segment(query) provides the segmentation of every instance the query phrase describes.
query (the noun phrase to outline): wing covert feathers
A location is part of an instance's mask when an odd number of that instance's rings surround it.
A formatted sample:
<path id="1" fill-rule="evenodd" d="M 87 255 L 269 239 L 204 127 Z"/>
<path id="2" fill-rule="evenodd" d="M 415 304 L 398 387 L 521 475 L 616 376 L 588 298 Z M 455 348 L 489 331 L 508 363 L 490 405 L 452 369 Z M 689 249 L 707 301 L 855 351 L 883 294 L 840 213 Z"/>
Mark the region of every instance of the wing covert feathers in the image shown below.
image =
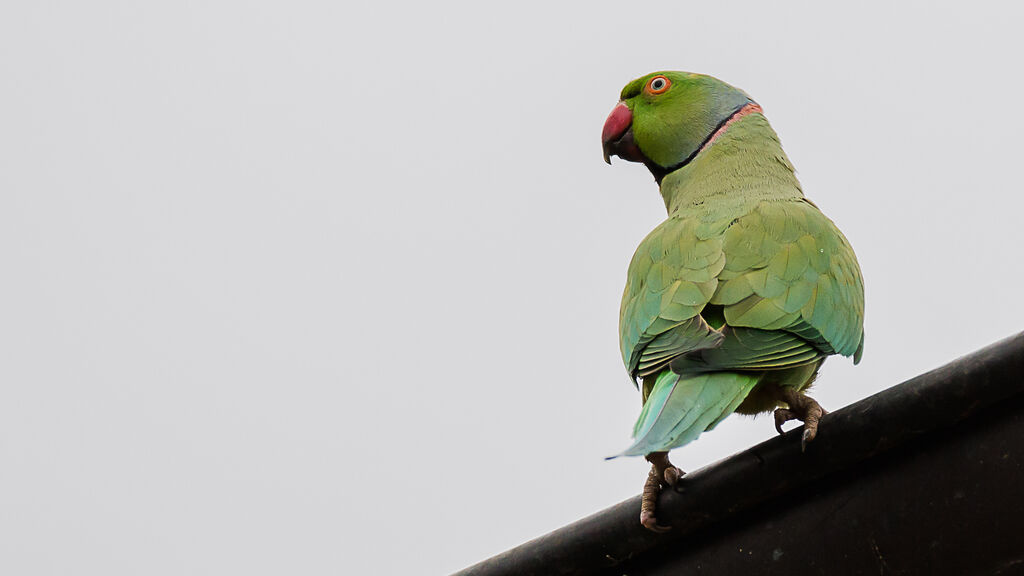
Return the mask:
<path id="1" fill-rule="evenodd" d="M 740 219 L 723 236 L 728 262 L 719 277 L 720 287 L 709 303 L 723 305 L 726 322 L 730 326 L 772 330 L 784 330 L 811 342 L 826 354 L 855 355 L 863 340 L 864 289 L 860 270 L 851 246 L 835 225 L 812 205 L 804 201 L 761 203 L 758 209 Z"/>
<path id="2" fill-rule="evenodd" d="M 642 241 L 631 262 L 620 311 L 620 344 L 624 361 L 630 373 L 636 375 L 642 363 L 645 374 L 653 373 L 662 360 L 689 351 L 715 346 L 722 338 L 700 316 L 700 312 L 712 297 L 718 286 L 718 276 L 726 262 L 720 230 L 712 230 L 695 219 L 668 218 Z M 644 358 L 644 351 L 654 340 L 663 335 L 649 355 Z"/>
<path id="3" fill-rule="evenodd" d="M 631 261 L 620 313 L 620 343 L 624 361 L 632 377 L 655 374 L 675 360 L 672 368 L 697 372 L 721 369 L 775 369 L 805 364 L 835 352 L 859 360 L 863 349 L 864 284 L 852 247 L 835 225 L 810 203 L 800 198 L 781 201 L 762 201 L 740 217 L 714 218 L 685 217 L 674 214 L 644 239 Z M 708 325 L 701 313 L 708 304 L 721 307 L 726 325 L 717 330 Z"/>

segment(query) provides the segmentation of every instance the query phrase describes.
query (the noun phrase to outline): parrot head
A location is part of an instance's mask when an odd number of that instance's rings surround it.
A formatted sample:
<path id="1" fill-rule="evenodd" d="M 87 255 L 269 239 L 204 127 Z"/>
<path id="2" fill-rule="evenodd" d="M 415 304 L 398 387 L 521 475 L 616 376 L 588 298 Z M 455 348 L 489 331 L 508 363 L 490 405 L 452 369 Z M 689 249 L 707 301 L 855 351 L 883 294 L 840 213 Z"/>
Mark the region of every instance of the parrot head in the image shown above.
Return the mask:
<path id="1" fill-rule="evenodd" d="M 605 161 L 611 164 L 610 157 L 616 155 L 625 160 L 644 163 L 659 182 L 666 174 L 684 166 L 719 133 L 730 120 L 760 109 L 746 93 L 710 76 L 681 72 L 666 71 L 653 73 L 632 81 L 623 88 L 619 101 L 606 120 L 601 134 Z"/>

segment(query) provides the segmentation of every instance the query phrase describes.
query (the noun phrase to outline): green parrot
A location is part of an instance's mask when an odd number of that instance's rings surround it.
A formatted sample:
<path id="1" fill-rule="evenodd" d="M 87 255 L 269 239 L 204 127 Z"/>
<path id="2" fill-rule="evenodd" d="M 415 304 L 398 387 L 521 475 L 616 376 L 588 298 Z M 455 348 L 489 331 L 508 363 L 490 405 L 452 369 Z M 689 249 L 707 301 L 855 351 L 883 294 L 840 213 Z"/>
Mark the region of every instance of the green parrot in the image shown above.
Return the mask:
<path id="1" fill-rule="evenodd" d="M 755 414 L 772 411 L 779 434 L 786 420 L 803 420 L 802 450 L 815 437 L 823 408 L 806 394 L 827 355 L 839 354 L 859 361 L 863 351 L 864 290 L 861 272 L 851 245 L 831 220 L 804 196 L 793 167 L 759 105 L 744 92 L 710 76 L 681 72 L 656 72 L 627 83 L 601 134 L 605 161 L 612 155 L 648 166 L 658 184 L 669 216 L 641 242 L 631 261 L 620 309 L 620 348 L 626 368 L 642 392 L 643 407 L 633 430 L 634 443 L 619 455 L 644 456 L 653 465 L 643 490 L 640 521 L 648 530 L 668 530 L 656 520 L 655 505 L 661 488 L 676 483 L 683 472 L 669 462 L 668 450 L 688 444 L 732 413 Z"/>

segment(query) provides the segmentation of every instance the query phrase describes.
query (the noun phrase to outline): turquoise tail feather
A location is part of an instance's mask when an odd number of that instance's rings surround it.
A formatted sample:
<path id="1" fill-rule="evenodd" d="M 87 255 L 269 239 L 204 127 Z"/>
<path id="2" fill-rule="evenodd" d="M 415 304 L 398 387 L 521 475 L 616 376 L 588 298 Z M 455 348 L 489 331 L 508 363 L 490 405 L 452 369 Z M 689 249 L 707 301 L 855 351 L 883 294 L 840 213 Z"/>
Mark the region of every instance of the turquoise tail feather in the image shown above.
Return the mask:
<path id="1" fill-rule="evenodd" d="M 616 456 L 638 456 L 682 446 L 694 440 L 702 433 L 713 428 L 736 409 L 760 380 L 761 374 L 734 372 L 721 372 L 679 375 L 668 369 L 660 373 L 635 425 L 633 434 L 634 444 Z"/>

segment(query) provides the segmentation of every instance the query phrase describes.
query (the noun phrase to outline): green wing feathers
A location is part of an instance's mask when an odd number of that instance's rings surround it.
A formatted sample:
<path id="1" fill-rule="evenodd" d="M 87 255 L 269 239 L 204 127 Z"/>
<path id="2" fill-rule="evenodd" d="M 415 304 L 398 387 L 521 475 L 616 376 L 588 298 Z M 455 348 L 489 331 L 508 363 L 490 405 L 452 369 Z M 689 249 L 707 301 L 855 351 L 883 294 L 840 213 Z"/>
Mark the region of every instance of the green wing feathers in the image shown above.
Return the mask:
<path id="1" fill-rule="evenodd" d="M 863 349 L 864 284 L 851 246 L 835 225 L 808 201 L 798 198 L 758 202 L 741 215 L 704 212 L 685 217 L 676 213 L 644 239 L 631 262 L 620 314 L 620 342 L 624 360 L 631 377 L 656 378 L 634 430 L 635 443 L 621 455 L 641 455 L 685 445 L 734 411 L 767 373 L 787 370 L 804 385 L 826 356 L 838 353 L 859 360 Z"/>
<path id="2" fill-rule="evenodd" d="M 670 362 L 670 368 L 679 373 L 695 373 L 718 370 L 778 370 L 814 363 L 827 355 L 813 344 L 797 335 L 782 330 L 764 330 L 726 326 L 722 329 L 723 339 L 719 346 L 680 356 Z"/>
<path id="3" fill-rule="evenodd" d="M 812 343 L 826 355 L 836 353 L 859 360 L 863 343 L 864 292 L 862 276 L 851 246 L 836 226 L 807 200 L 783 202 L 763 202 L 754 211 L 739 219 L 725 232 L 723 244 L 727 257 L 726 264 L 719 276 L 719 287 L 709 303 L 723 306 L 725 321 L 728 326 L 787 331 Z"/>
<path id="4" fill-rule="evenodd" d="M 717 346 L 722 337 L 705 322 L 700 313 L 718 288 L 718 276 L 726 264 L 721 234 L 728 222 L 723 223 L 717 230 L 694 219 L 669 218 L 654 230 L 642 241 L 631 262 L 620 311 L 620 345 L 624 361 L 631 376 L 655 374 L 673 357 L 686 352 Z"/>
<path id="5" fill-rule="evenodd" d="M 620 314 L 620 343 L 624 361 L 632 377 L 655 375 L 671 363 L 678 370 L 697 372 L 736 369 L 778 369 L 806 364 L 835 353 L 860 359 L 863 345 L 864 284 L 852 248 L 836 226 L 807 200 L 762 201 L 740 217 L 725 214 L 686 217 L 672 216 L 643 240 L 631 263 Z"/>

